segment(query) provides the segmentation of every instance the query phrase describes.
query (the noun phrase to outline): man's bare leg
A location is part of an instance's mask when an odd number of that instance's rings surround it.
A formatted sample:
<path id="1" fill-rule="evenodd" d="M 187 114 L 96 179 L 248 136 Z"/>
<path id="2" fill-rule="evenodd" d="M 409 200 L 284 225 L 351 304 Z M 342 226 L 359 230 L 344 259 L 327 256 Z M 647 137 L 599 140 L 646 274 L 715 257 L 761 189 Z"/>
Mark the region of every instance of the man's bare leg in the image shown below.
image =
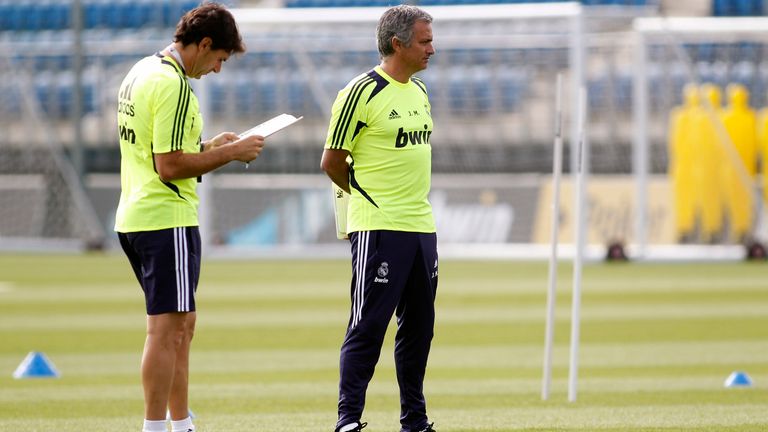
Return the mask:
<path id="1" fill-rule="evenodd" d="M 165 420 L 175 373 L 177 354 L 185 338 L 185 330 L 188 313 L 165 313 L 167 314 L 151 315 L 147 316 L 147 334 L 142 361 L 141 371 L 145 402 L 145 420 Z"/>

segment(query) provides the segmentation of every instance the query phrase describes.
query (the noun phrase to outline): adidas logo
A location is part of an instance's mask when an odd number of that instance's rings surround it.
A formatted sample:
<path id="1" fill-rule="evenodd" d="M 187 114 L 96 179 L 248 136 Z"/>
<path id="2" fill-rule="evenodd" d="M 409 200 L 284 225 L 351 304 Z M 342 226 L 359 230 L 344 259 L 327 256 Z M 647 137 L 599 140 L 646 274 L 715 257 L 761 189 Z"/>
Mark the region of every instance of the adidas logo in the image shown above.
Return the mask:
<path id="1" fill-rule="evenodd" d="M 389 120 L 402 118 L 401 117 L 394 108 L 390 113 L 388 119 L 389 117 Z"/>

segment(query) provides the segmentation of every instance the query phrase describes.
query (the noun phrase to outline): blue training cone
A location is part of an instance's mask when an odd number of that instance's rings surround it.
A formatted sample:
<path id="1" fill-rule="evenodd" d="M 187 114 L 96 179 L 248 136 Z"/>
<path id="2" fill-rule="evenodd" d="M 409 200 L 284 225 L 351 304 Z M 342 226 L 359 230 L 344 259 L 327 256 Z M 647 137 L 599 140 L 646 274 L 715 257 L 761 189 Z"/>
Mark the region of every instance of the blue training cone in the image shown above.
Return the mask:
<path id="1" fill-rule="evenodd" d="M 60 374 L 46 356 L 40 352 L 30 352 L 14 371 L 13 376 L 15 379 L 28 378 L 56 378 L 60 376 Z"/>
<path id="2" fill-rule="evenodd" d="M 753 383 L 749 375 L 744 372 L 734 371 L 728 377 L 725 381 L 724 385 L 726 388 L 741 387 L 751 387 Z"/>

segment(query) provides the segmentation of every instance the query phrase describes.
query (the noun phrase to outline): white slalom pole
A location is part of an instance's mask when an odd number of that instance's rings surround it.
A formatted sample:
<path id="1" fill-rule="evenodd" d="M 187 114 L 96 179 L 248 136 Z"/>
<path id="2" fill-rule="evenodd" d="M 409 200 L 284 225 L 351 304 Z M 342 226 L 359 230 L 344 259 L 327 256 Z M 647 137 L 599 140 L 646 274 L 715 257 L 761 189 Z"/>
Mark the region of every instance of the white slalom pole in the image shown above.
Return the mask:
<path id="1" fill-rule="evenodd" d="M 551 237 L 551 249 L 549 265 L 546 322 L 545 340 L 543 366 L 542 400 L 548 400 L 551 386 L 552 354 L 553 346 L 557 279 L 559 220 L 560 206 L 560 182 L 562 170 L 562 74 L 557 74 L 556 94 L 555 133 L 553 159 Z"/>
<path id="2" fill-rule="evenodd" d="M 584 175 L 586 160 L 585 141 L 586 105 L 586 89 L 582 87 L 579 94 L 579 137 L 578 148 L 575 156 L 578 157 L 575 198 L 576 202 L 575 235 L 575 255 L 573 269 L 573 279 L 570 358 L 568 398 L 569 402 L 575 402 L 577 394 L 578 364 L 578 356 L 580 340 L 580 319 L 581 297 L 582 260 L 585 240 L 584 225 L 584 203 L 585 199 L 584 180 Z"/>

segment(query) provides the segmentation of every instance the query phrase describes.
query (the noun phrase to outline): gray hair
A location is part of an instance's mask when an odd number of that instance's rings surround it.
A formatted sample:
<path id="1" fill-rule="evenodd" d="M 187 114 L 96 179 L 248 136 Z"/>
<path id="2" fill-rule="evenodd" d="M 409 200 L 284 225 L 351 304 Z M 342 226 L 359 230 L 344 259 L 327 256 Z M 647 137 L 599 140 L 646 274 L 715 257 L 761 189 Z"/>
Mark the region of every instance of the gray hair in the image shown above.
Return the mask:
<path id="1" fill-rule="evenodd" d="M 386 10 L 380 19 L 376 30 L 377 34 L 377 44 L 379 53 L 383 58 L 391 55 L 395 53 L 392 43 L 392 38 L 395 37 L 403 43 L 406 47 L 410 46 L 411 41 L 413 34 L 413 27 L 416 21 L 424 21 L 428 23 L 432 23 L 432 16 L 420 8 L 411 5 L 403 4 Z"/>

